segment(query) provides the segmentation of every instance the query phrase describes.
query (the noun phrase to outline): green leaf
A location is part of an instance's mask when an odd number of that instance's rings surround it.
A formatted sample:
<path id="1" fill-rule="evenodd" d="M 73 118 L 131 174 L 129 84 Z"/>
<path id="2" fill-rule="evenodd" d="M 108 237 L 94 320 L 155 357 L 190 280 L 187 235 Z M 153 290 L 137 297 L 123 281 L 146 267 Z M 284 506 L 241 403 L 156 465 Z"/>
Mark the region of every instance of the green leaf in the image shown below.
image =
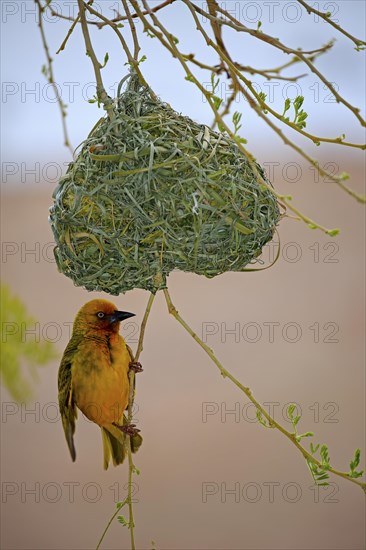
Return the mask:
<path id="1" fill-rule="evenodd" d="M 262 425 L 267 428 L 269 428 L 272 426 L 269 426 L 267 421 L 263 416 L 262 412 L 258 409 L 257 408 L 256 415 L 257 419 L 261 425 Z"/>
<path id="2" fill-rule="evenodd" d="M 317 478 L 318 481 L 321 481 L 329 478 L 329 475 L 326 473 L 325 473 L 318 475 Z"/>
<path id="3" fill-rule="evenodd" d="M 106 65 L 109 59 L 109 55 L 107 51 L 104 57 L 104 61 L 102 66 L 100 67 L 103 68 L 106 66 Z"/>
<path id="4" fill-rule="evenodd" d="M 266 93 L 262 92 L 261 91 L 258 95 L 258 96 L 260 99 L 261 100 L 264 102 L 266 101 L 267 95 Z"/>
<path id="5" fill-rule="evenodd" d="M 234 140 L 239 144 L 246 144 L 249 142 L 246 139 L 240 136 L 234 136 Z"/>
<path id="6" fill-rule="evenodd" d="M 353 470 L 359 465 L 360 461 L 360 456 L 361 452 L 359 448 L 357 448 L 355 452 L 354 458 L 350 463 L 350 469 Z"/>
<path id="7" fill-rule="evenodd" d="M 313 437 L 314 435 L 314 433 L 312 432 L 306 432 L 302 434 L 298 434 L 300 435 L 298 437 L 301 439 L 307 437 Z"/>
<path id="8" fill-rule="evenodd" d="M 147 28 L 145 28 L 143 32 L 147 34 L 147 36 L 151 38 L 155 38 L 156 37 L 154 33 L 151 33 L 149 29 Z"/>
<path id="9" fill-rule="evenodd" d="M 310 444 L 311 453 L 314 454 L 316 453 L 320 446 L 320 444 L 317 444 L 314 448 L 312 441 Z"/>
<path id="10" fill-rule="evenodd" d="M 297 415 L 293 420 L 293 424 L 295 427 L 298 423 L 300 419 L 300 415 Z"/>
<path id="11" fill-rule="evenodd" d="M 358 472 L 357 471 L 353 471 L 353 472 L 349 474 L 349 477 L 354 478 L 358 478 L 363 476 L 364 471 L 363 470 Z"/>
<path id="12" fill-rule="evenodd" d="M 0 367 L 1 381 L 16 401 L 24 401 L 30 398 L 32 391 L 32 378 L 35 379 L 37 374 L 37 367 L 48 363 L 57 356 L 54 345 L 50 342 L 43 339 L 41 329 L 39 335 L 30 335 L 30 331 L 40 324 L 28 312 L 26 307 L 20 299 L 12 294 L 8 286 L 2 285 L 0 294 L 1 308 L 0 322 L 1 326 Z"/>
<path id="13" fill-rule="evenodd" d="M 299 110 L 301 107 L 304 101 L 304 96 L 297 96 L 294 101 L 293 103 L 296 110 Z"/>
<path id="14" fill-rule="evenodd" d="M 124 526 L 128 526 L 129 524 L 129 523 L 124 516 L 117 516 L 117 518 L 118 522 L 122 524 Z"/>
<path id="15" fill-rule="evenodd" d="M 185 79 L 186 80 L 190 82 L 194 82 L 194 79 L 192 75 L 190 74 L 186 76 Z"/>
<path id="16" fill-rule="evenodd" d="M 285 100 L 284 109 L 282 116 L 284 116 L 286 112 L 290 109 L 291 104 L 291 100 L 288 98 Z"/>
<path id="17" fill-rule="evenodd" d="M 339 174 L 340 179 L 342 179 L 344 181 L 348 180 L 350 177 L 350 175 L 346 172 L 341 172 L 340 176 Z"/>
<path id="18" fill-rule="evenodd" d="M 353 459 L 350 463 L 350 468 L 349 477 L 354 478 L 358 478 L 362 476 L 363 475 L 363 471 L 357 471 L 356 469 L 360 462 L 360 460 L 361 452 L 359 448 L 357 448 Z"/>
<path id="19" fill-rule="evenodd" d="M 329 230 L 328 229 L 327 234 L 331 236 L 335 236 L 339 234 L 340 233 L 340 229 L 336 228 L 336 229 Z"/>
<path id="20" fill-rule="evenodd" d="M 220 78 L 216 78 L 216 73 L 212 72 L 211 74 L 211 78 L 212 92 L 210 93 L 214 94 L 216 90 L 219 85 L 220 81 Z"/>
<path id="21" fill-rule="evenodd" d="M 234 135 L 236 135 L 242 125 L 240 123 L 242 117 L 242 113 L 235 111 L 233 115 L 232 119 L 234 126 Z"/>
<path id="22" fill-rule="evenodd" d="M 220 97 L 213 95 L 212 98 L 214 106 L 214 107 L 217 111 L 220 107 L 223 100 Z"/>
<path id="23" fill-rule="evenodd" d="M 234 124 L 236 125 L 241 122 L 240 121 L 242 117 L 242 113 L 235 111 L 232 118 Z"/>
<path id="24" fill-rule="evenodd" d="M 322 459 L 322 465 L 325 469 L 325 467 L 329 467 L 330 459 L 327 445 L 322 445 L 322 447 L 320 449 L 320 455 Z"/>

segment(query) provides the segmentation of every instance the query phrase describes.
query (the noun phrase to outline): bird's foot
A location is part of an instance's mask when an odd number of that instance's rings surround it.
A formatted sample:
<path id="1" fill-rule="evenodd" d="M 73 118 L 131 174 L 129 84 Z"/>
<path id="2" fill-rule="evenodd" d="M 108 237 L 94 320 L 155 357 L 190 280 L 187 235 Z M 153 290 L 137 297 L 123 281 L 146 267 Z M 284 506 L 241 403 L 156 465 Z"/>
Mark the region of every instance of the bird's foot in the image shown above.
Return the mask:
<path id="1" fill-rule="evenodd" d="M 142 430 L 137 429 L 135 424 L 132 424 L 120 425 L 116 423 L 113 423 L 114 426 L 127 435 L 131 436 L 131 437 L 139 433 Z"/>
<path id="2" fill-rule="evenodd" d="M 142 372 L 143 370 L 142 366 L 140 362 L 131 361 L 129 365 L 129 369 L 133 370 L 136 373 Z"/>

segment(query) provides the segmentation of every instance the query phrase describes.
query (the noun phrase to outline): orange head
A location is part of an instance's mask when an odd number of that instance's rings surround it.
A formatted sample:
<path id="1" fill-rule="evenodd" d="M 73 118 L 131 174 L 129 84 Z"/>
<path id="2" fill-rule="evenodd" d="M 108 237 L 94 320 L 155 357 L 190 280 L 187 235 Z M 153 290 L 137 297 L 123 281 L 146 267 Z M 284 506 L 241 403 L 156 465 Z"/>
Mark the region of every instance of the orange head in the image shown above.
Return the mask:
<path id="1" fill-rule="evenodd" d="M 121 321 L 129 318 L 135 315 L 135 314 L 118 310 L 114 304 L 104 299 L 94 299 L 94 300 L 87 302 L 79 311 L 75 319 L 74 325 L 74 329 L 83 331 L 94 330 L 112 332 L 118 332 L 120 323 Z"/>

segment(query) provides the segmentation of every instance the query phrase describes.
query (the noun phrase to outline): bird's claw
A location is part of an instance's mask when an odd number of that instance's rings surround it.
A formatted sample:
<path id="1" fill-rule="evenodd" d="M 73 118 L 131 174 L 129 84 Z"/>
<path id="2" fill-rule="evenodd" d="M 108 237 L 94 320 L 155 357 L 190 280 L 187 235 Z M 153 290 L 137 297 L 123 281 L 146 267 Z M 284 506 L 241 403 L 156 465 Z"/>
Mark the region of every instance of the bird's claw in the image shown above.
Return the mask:
<path id="1" fill-rule="evenodd" d="M 139 433 L 141 430 L 137 429 L 135 424 L 118 425 L 117 423 L 113 423 L 114 426 L 127 435 L 131 436 L 131 437 Z"/>
<path id="2" fill-rule="evenodd" d="M 143 370 L 142 366 L 140 362 L 131 361 L 129 365 L 129 369 L 133 370 L 136 373 L 142 372 Z"/>

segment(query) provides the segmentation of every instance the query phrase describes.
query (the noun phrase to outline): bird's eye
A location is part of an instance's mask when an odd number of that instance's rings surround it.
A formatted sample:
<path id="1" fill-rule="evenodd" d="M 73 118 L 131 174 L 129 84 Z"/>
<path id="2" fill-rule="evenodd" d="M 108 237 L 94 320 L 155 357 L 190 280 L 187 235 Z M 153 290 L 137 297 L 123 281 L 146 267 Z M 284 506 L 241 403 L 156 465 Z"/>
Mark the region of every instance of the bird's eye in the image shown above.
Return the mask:
<path id="1" fill-rule="evenodd" d="M 98 312 L 97 315 L 97 317 L 101 319 L 105 317 L 105 313 L 103 312 Z"/>

